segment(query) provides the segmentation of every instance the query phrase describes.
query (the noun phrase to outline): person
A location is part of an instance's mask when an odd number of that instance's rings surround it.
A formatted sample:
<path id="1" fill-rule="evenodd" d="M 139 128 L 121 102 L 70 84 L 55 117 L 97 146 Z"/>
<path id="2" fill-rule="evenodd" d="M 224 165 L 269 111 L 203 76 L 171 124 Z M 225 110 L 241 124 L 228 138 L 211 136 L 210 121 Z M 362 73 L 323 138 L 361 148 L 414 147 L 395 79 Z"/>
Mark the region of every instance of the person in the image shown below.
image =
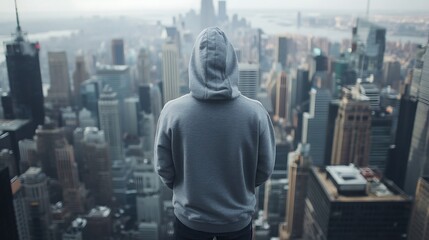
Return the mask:
<path id="1" fill-rule="evenodd" d="M 166 185 L 173 190 L 173 202 L 175 219 L 174 228 L 176 239 L 238 239 L 252 239 L 252 219 L 256 204 L 255 189 L 269 178 L 274 168 L 275 150 L 275 140 L 273 128 L 269 115 L 260 102 L 248 98 L 242 95 L 238 88 L 239 74 L 237 58 L 233 47 L 222 30 L 215 26 L 202 31 L 197 38 L 189 64 L 189 83 L 190 93 L 166 103 L 160 114 L 157 127 L 154 148 L 154 160 L 155 170 Z"/>

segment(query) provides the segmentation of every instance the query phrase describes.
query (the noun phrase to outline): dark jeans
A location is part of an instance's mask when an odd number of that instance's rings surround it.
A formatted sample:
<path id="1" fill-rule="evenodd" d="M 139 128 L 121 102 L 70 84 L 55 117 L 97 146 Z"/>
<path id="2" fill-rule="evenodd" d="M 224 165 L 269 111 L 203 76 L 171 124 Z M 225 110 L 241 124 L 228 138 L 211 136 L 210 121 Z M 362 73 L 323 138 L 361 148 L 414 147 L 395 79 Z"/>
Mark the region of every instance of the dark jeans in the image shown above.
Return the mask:
<path id="1" fill-rule="evenodd" d="M 198 231 L 187 227 L 176 218 L 174 224 L 174 228 L 175 240 L 212 240 L 215 236 L 217 240 L 252 240 L 252 222 L 247 226 L 241 230 L 235 232 L 219 233 L 211 233 Z"/>

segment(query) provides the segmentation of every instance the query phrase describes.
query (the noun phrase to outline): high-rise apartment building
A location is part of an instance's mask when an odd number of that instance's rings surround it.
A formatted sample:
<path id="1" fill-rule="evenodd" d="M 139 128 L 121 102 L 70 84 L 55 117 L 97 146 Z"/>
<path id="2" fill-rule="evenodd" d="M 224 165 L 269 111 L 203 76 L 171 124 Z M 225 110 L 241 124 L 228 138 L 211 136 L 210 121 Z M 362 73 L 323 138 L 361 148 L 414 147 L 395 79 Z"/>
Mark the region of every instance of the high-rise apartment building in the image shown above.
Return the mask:
<path id="1" fill-rule="evenodd" d="M 368 159 L 370 147 L 371 125 L 371 113 L 368 98 L 358 93 L 356 89 L 353 89 L 350 97 L 343 97 L 339 107 L 338 114 L 336 120 L 336 125 L 333 144 L 331 164 L 334 165 L 339 165 L 352 163 L 358 166 L 368 166 Z"/>
<path id="2" fill-rule="evenodd" d="M 407 235 L 407 231 L 409 216 L 411 208 L 411 198 L 404 193 L 389 180 L 382 180 L 370 169 L 359 169 L 352 165 L 348 166 L 329 166 L 324 170 L 317 168 L 313 168 L 310 173 L 309 178 L 307 196 L 305 203 L 304 232 L 303 239 L 313 240 L 342 239 L 390 240 L 397 239 L 405 239 Z"/>
<path id="3" fill-rule="evenodd" d="M 65 50 L 60 52 L 48 52 L 49 73 L 50 77 L 50 87 L 48 91 L 47 101 L 51 103 L 56 108 L 66 107 L 71 105 L 71 93 L 69 72 L 68 65 L 67 56 Z"/>
<path id="4" fill-rule="evenodd" d="M 98 104 L 99 113 L 100 129 L 104 131 L 107 143 L 108 143 L 109 147 L 110 156 L 112 160 L 121 160 L 123 157 L 123 152 L 120 119 L 119 102 L 117 98 L 117 94 L 108 86 L 106 86 L 101 94 Z"/>
<path id="5" fill-rule="evenodd" d="M 105 140 L 104 132 L 93 127 L 91 128 L 85 128 L 82 143 L 82 156 L 86 166 L 86 171 L 82 174 L 86 186 L 94 195 L 95 204 L 103 206 L 111 206 L 112 202 L 112 177 L 111 162 L 108 151 L 108 147 Z"/>
<path id="6" fill-rule="evenodd" d="M 259 64 L 239 63 L 239 80 L 238 87 L 241 94 L 247 97 L 252 99 L 256 99 L 257 94 L 259 90 L 260 75 L 259 68 Z"/>
<path id="7" fill-rule="evenodd" d="M 423 177 L 419 179 L 417 186 L 415 198 L 414 205 L 409 225 L 408 236 L 408 240 L 421 240 L 429 238 L 429 177 Z"/>
<path id="8" fill-rule="evenodd" d="M 124 43 L 123 39 L 113 39 L 111 42 L 112 60 L 112 64 L 115 65 L 125 65 Z"/>
<path id="9" fill-rule="evenodd" d="M 21 29 L 18 16 L 18 12 L 16 11 L 17 26 L 14 40 L 10 42 L 6 43 L 6 62 L 9 81 L 10 94 L 12 99 L 13 109 L 13 119 L 31 119 L 33 130 L 37 128 L 38 125 L 43 125 L 45 120 L 44 101 L 42 87 L 42 83 L 39 59 L 40 44 L 37 42 L 30 42 L 25 40 L 23 31 Z"/>
<path id="10" fill-rule="evenodd" d="M 170 42 L 164 45 L 162 50 L 163 72 L 163 101 L 165 105 L 169 101 L 174 99 L 180 96 L 179 78 L 178 59 L 179 58 L 177 46 L 174 43 Z"/>
<path id="11" fill-rule="evenodd" d="M 50 239 L 50 231 L 49 229 L 52 221 L 47 181 L 48 180 L 45 174 L 43 173 L 41 168 L 30 167 L 25 173 L 20 176 L 20 180 L 24 189 L 25 196 L 27 205 L 29 212 L 29 224 L 31 239 L 34 240 L 43 240 Z"/>

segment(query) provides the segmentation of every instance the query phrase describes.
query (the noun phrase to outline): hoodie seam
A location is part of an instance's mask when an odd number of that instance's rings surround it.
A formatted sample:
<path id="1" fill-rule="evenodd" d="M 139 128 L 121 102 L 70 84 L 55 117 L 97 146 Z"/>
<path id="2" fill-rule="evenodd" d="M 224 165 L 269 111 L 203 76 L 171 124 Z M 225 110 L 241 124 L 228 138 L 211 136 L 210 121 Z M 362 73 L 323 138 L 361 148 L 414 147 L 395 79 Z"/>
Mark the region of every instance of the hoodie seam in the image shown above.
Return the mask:
<path id="1" fill-rule="evenodd" d="M 208 98 L 207 94 L 208 95 L 207 89 L 208 89 L 207 83 L 208 79 L 207 80 L 208 76 L 208 58 L 209 42 L 209 36 L 208 32 L 210 31 L 206 31 L 206 54 L 205 59 L 206 57 L 205 66 L 205 74 L 206 72 L 204 79 L 205 86 L 204 93 L 204 99 L 206 99 Z"/>

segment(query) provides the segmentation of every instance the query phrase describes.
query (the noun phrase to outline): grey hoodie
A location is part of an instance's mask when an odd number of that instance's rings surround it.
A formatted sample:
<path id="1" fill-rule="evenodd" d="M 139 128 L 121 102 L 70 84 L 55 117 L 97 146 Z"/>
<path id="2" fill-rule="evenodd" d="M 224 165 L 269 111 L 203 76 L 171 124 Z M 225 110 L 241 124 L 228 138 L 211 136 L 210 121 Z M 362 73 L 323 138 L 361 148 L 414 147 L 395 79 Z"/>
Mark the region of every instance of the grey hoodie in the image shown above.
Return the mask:
<path id="1" fill-rule="evenodd" d="M 260 102 L 248 98 L 240 94 L 238 87 L 239 76 L 237 59 L 233 47 L 223 32 L 218 28 L 209 28 L 201 32 L 196 41 L 189 65 L 189 81 L 190 93 L 167 103 L 160 114 L 155 140 L 154 153 L 155 169 L 165 184 L 173 190 L 173 203 L 175 216 L 185 225 L 195 230 L 214 233 L 238 231 L 250 223 L 256 205 L 255 188 L 265 182 L 271 174 L 274 166 L 275 152 L 275 141 L 272 124 L 268 114 Z"/>

